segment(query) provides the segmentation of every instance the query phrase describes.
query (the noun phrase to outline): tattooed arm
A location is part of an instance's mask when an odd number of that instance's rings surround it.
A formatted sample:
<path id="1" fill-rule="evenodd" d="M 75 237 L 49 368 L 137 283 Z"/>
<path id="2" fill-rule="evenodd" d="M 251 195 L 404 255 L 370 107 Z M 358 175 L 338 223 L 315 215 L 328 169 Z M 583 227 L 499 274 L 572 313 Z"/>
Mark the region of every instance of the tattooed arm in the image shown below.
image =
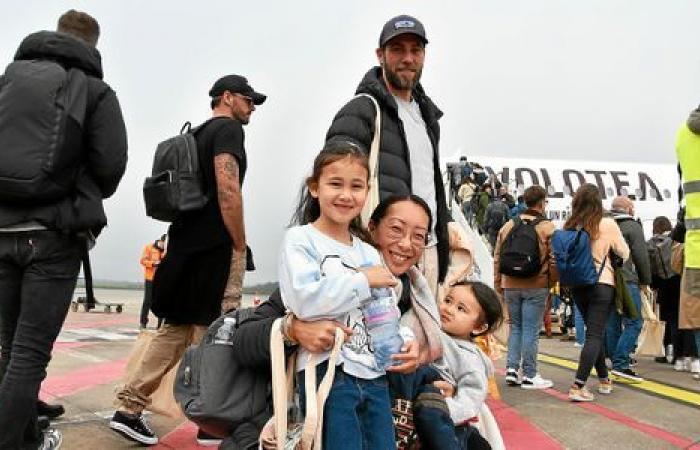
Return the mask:
<path id="1" fill-rule="evenodd" d="M 226 153 L 215 155 L 214 162 L 215 173 L 217 188 L 218 200 L 221 214 L 226 228 L 234 243 L 234 250 L 239 253 L 244 253 L 246 249 L 246 242 L 243 218 L 243 209 L 242 194 L 240 186 L 239 173 L 239 167 L 237 161 L 233 155 Z"/>

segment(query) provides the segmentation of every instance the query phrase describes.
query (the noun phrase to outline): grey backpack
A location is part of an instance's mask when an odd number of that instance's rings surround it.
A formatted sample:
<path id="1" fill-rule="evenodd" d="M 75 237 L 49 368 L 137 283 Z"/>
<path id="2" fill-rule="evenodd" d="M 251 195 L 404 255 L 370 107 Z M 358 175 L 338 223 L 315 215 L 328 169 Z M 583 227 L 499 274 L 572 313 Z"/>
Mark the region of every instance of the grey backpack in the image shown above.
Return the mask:
<path id="1" fill-rule="evenodd" d="M 168 222 L 174 221 L 180 213 L 197 210 L 203 208 L 209 200 L 204 188 L 200 168 L 200 163 L 195 135 L 207 122 L 193 129 L 190 122 L 186 122 L 181 129 L 179 134 L 160 143 L 157 147 L 154 157 L 151 176 L 146 178 L 143 185 L 143 192 L 147 215 L 157 220 Z"/>
<path id="2" fill-rule="evenodd" d="M 66 69 L 57 62 L 46 60 L 18 60 L 9 64 L 0 79 L 0 201 L 11 203 L 34 204 L 51 202 L 64 197 L 72 192 L 83 153 L 83 128 L 87 107 L 88 82 L 85 73 L 75 68 Z"/>
<path id="3" fill-rule="evenodd" d="M 653 236 L 647 243 L 652 275 L 656 276 L 663 279 L 668 279 L 678 274 L 672 269 L 671 258 L 672 260 L 672 246 L 673 242 L 670 236 L 658 235 L 660 236 Z"/>
<path id="4" fill-rule="evenodd" d="M 257 416 L 269 408 L 269 397 L 271 393 L 270 378 L 259 373 L 239 366 L 234 356 L 239 350 L 233 346 L 233 338 L 240 324 L 253 314 L 254 308 L 243 308 L 223 315 L 211 324 L 199 345 L 192 345 L 185 352 L 177 372 L 174 387 L 174 395 L 187 418 L 207 433 L 223 438 L 231 434 L 238 424 Z"/>

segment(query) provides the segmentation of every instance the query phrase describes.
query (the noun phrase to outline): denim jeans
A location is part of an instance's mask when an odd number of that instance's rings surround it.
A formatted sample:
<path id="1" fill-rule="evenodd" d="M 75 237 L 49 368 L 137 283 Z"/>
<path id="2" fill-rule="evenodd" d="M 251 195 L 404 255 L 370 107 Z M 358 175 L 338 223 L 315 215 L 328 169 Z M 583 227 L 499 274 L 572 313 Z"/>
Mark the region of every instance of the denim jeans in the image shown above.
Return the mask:
<path id="1" fill-rule="evenodd" d="M 610 313 L 614 306 L 614 286 L 598 283 L 597 284 L 573 289 L 573 296 L 576 304 L 583 316 L 586 327 L 584 346 L 580 354 L 578 367 L 575 380 L 578 384 L 585 384 L 594 365 L 600 379 L 608 379 L 608 370 L 605 364 L 603 342 L 605 329 Z"/>
<path id="2" fill-rule="evenodd" d="M 413 417 L 415 428 L 421 444 L 421 449 L 459 450 L 463 447 L 459 444 L 454 423 L 449 413 L 449 409 L 439 390 L 432 383 L 442 379 L 436 369 L 431 366 L 421 366 L 413 373 L 403 374 L 388 372 L 387 376 L 392 400 L 405 399 L 413 402 Z"/>
<path id="3" fill-rule="evenodd" d="M 393 419 L 386 375 L 370 380 L 357 378 L 343 372 L 342 366 L 337 366 L 332 386 L 324 407 L 323 440 L 322 447 L 326 449 L 343 450 L 387 450 L 396 448 Z M 305 411 L 305 383 L 304 378 L 305 370 L 297 374 L 302 408 Z M 327 369 L 327 361 L 317 366 L 317 381 L 319 384 Z"/>
<path id="4" fill-rule="evenodd" d="M 18 449 L 28 442 L 38 441 L 39 437 L 36 427 L 37 414 L 36 407 L 40 386 L 46 375 L 46 369 L 51 357 L 51 350 L 65 319 L 79 272 L 83 242 L 74 237 L 54 231 L 39 231 L 8 233 L 0 233 L 0 345 L 2 349 L 0 358 L 0 449 Z"/>
<path id="5" fill-rule="evenodd" d="M 585 342 L 585 325 L 584 321 L 583 316 L 578 307 L 574 303 L 574 314 L 575 332 L 576 342 L 583 346 Z"/>
<path id="6" fill-rule="evenodd" d="M 534 377 L 537 372 L 537 360 L 539 333 L 542 323 L 548 292 L 548 288 L 520 289 L 504 289 L 504 294 L 508 309 L 510 320 L 510 332 L 508 343 L 507 368 L 518 370 L 522 364 L 522 370 L 525 377 Z"/>
<path id="7" fill-rule="evenodd" d="M 638 338 L 642 328 L 643 320 L 641 317 L 634 319 L 622 316 L 614 308 L 609 317 L 605 334 L 605 338 L 607 353 L 612 362 L 612 368 L 616 370 L 628 369 L 630 361 L 629 354 L 634 351 Z M 627 283 L 628 290 L 635 305 L 637 310 L 641 312 L 641 293 L 638 283 Z"/>
<path id="8" fill-rule="evenodd" d="M 696 329 L 695 331 L 694 329 L 694 334 L 697 352 L 697 356 L 700 356 L 700 329 Z"/>

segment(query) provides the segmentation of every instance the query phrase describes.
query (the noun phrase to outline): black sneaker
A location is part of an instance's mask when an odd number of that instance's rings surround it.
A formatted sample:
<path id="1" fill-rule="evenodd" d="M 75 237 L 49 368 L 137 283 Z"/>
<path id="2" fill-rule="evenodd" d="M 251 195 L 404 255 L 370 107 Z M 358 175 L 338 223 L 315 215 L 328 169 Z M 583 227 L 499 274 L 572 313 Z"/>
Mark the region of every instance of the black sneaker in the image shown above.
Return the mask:
<path id="1" fill-rule="evenodd" d="M 507 369 L 506 373 L 505 378 L 506 383 L 510 386 L 517 386 L 521 384 L 521 382 L 518 373 L 515 369 Z"/>
<path id="2" fill-rule="evenodd" d="M 629 359 L 629 366 L 632 367 L 636 367 L 638 364 L 638 360 L 634 357 L 630 356 Z"/>
<path id="3" fill-rule="evenodd" d="M 616 376 L 625 379 L 629 380 L 636 383 L 640 383 L 645 380 L 630 368 L 625 369 L 613 369 L 611 372 Z"/>
<path id="4" fill-rule="evenodd" d="M 43 440 L 39 446 L 37 450 L 58 450 L 62 443 L 62 436 L 61 432 L 52 428 L 43 431 Z"/>
<path id="5" fill-rule="evenodd" d="M 120 411 L 116 411 L 109 424 L 110 428 L 118 432 L 128 438 L 146 445 L 154 445 L 158 443 L 158 438 L 145 421 L 140 414 L 133 416 Z"/>
<path id="6" fill-rule="evenodd" d="M 222 439 L 209 434 L 200 429 L 199 429 L 196 437 L 197 443 L 201 446 L 218 446 L 222 443 Z"/>
<path id="7" fill-rule="evenodd" d="M 63 406 L 59 404 L 48 404 L 38 399 L 37 404 L 37 412 L 38 416 L 46 416 L 49 420 L 53 420 L 59 417 L 65 413 L 65 410 Z"/>
<path id="8" fill-rule="evenodd" d="M 667 364 L 668 362 L 666 357 L 664 356 L 660 356 L 662 357 L 655 357 L 654 360 L 656 363 Z"/>

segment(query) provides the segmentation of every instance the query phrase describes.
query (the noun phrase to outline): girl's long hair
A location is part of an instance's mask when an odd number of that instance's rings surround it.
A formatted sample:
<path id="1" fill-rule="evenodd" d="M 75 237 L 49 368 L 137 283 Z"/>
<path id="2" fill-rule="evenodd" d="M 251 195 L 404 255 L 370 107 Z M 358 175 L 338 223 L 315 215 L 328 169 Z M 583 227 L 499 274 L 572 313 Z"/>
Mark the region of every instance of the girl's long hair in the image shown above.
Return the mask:
<path id="1" fill-rule="evenodd" d="M 367 181 L 369 181 L 369 164 L 367 156 L 363 150 L 355 143 L 348 141 L 329 141 L 315 158 L 311 175 L 305 181 L 300 190 L 299 199 L 293 215 L 288 226 L 306 225 L 313 222 L 320 217 L 320 205 L 318 199 L 313 197 L 309 190 L 309 186 L 315 183 L 318 183 L 324 167 L 335 162 L 349 157 L 354 159 L 366 169 L 367 173 Z M 367 232 L 363 229 L 359 215 L 350 224 L 350 232 L 364 240 L 368 240 Z"/>
<path id="2" fill-rule="evenodd" d="M 572 229 L 583 228 L 590 236 L 592 240 L 598 237 L 600 223 L 603 217 L 603 208 L 601 195 L 596 185 L 585 183 L 578 188 L 574 195 L 572 202 L 572 211 L 570 216 L 564 225 L 564 229 Z"/>

